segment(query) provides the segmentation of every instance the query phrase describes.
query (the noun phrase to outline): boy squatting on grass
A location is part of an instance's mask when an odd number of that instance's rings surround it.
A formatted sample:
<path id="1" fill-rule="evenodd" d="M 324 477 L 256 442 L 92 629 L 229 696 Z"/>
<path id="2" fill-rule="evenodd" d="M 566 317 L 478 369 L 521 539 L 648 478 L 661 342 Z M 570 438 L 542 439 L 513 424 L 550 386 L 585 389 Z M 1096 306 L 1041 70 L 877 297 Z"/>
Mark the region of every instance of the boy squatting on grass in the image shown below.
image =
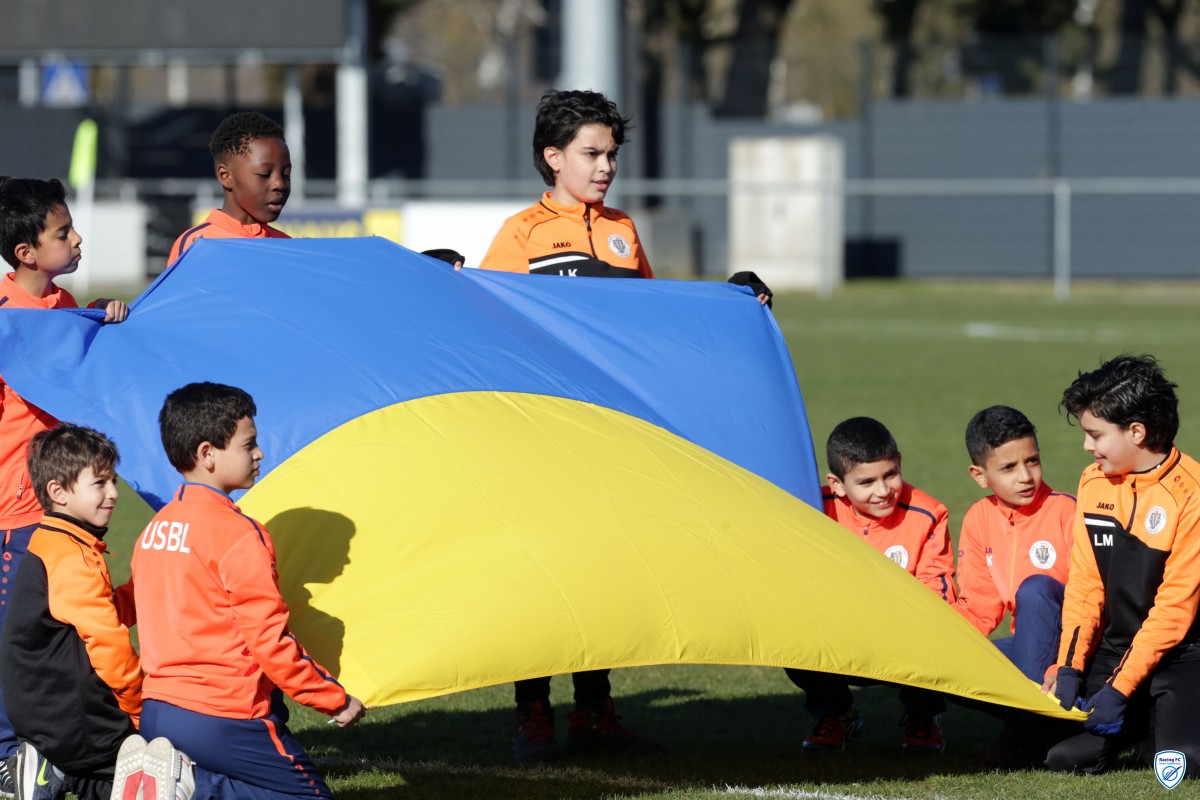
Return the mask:
<path id="1" fill-rule="evenodd" d="M 948 512 L 944 505 L 902 480 L 901 455 L 894 438 L 883 424 L 865 416 L 842 421 L 827 439 L 828 490 L 824 495 L 825 514 L 895 562 L 950 604 L 955 602 L 953 557 L 948 532 Z M 845 676 L 787 668 L 787 676 L 805 692 L 805 707 L 818 719 L 812 733 L 802 743 L 806 750 L 840 749 L 863 730 L 863 719 L 853 701 L 849 685 L 875 685 L 873 681 L 849 679 Z M 945 709 L 944 698 L 936 692 L 902 685 L 898 691 L 906 714 L 901 746 L 905 752 L 944 751 L 945 744 L 940 728 L 940 715 Z"/>
<path id="2" fill-rule="evenodd" d="M 994 631 L 1007 611 L 1012 614 L 1011 636 L 995 640 L 995 645 L 1030 679 L 1040 683 L 1053 671 L 1060 637 L 1064 586 L 1067 581 L 1076 504 L 1073 496 L 1054 491 L 1044 483 L 1040 451 L 1034 425 L 1019 410 L 998 404 L 975 414 L 966 427 L 966 447 L 972 463 L 968 472 L 980 487 L 993 493 L 973 504 L 964 515 L 958 544 L 958 599 L 955 606 L 985 637 Z M 1044 716 L 1009 711 L 1005 727 L 985 758 L 999 766 L 1040 763 L 1045 757 L 1047 732 Z"/>
<path id="3" fill-rule="evenodd" d="M 253 486 L 263 454 L 258 445 L 253 398 L 241 389 L 214 383 L 193 383 L 169 394 L 158 417 L 164 448 L 184 482 L 148 525 L 134 549 L 131 581 L 136 602 L 144 679 L 141 730 L 145 737 L 165 737 L 192 758 L 175 754 L 172 762 L 184 785 L 193 776 L 197 800 L 333 796 L 313 762 L 288 729 L 283 694 L 330 717 L 344 728 L 364 715 L 364 706 L 309 656 L 287 627 L 288 607 L 279 593 L 274 545 L 264 526 L 240 512 L 228 493 Z M 139 755 L 150 752 L 139 735 L 123 744 L 114 787 L 132 799 L 142 766 Z"/>
<path id="4" fill-rule="evenodd" d="M 1065 594 L 1060 648 L 1055 676 L 1047 680 L 1042 690 L 1054 693 L 1065 709 L 1077 705 L 1090 713 L 1083 732 L 1051 748 L 1045 763 L 1051 770 L 1099 773 L 1113 766 L 1119 752 L 1150 737 L 1149 755 L 1162 750 L 1178 750 L 1187 758 L 1187 776 L 1200 777 L 1200 623 L 1197 618 L 1200 568 L 1200 464 L 1173 446 L 1179 423 L 1175 384 L 1168 380 L 1153 357 L 1122 355 L 1082 374 L 1064 391 L 1062 403 L 1069 420 L 1077 420 L 1084 433 L 1084 449 L 1095 458 L 1080 479 L 1071 566 Z"/>
<path id="5" fill-rule="evenodd" d="M 92 429 L 65 424 L 35 435 L 28 448 L 28 467 L 37 497 L 45 512 L 12 584 L 12 598 L 0 638 L 0 677 L 7 691 L 7 710 L 20 744 L 16 765 L 16 796 L 55 800 L 69 790 L 80 800 L 109 800 L 120 745 L 135 732 L 141 711 L 142 670 L 128 630 L 136 621 L 131 587 L 127 584 L 114 590 L 108 570 L 104 537 L 118 497 L 116 482 L 117 449 L 110 439 Z M 161 742 L 154 747 L 170 749 L 169 743 Z"/>
<path id="6" fill-rule="evenodd" d="M 504 221 L 479 267 L 483 269 L 517 273 L 579 277 L 653 278 L 653 273 L 631 217 L 603 203 L 617 172 L 617 155 L 631 121 L 604 95 L 589 91 L 550 91 L 543 95 L 537 109 L 533 139 L 533 164 L 549 187 L 537 203 Z M 637 734 L 620 723 L 612 702 L 608 669 L 573 673 L 575 710 L 568 715 L 568 746 L 572 749 L 597 749 L 640 753 L 661 749 L 660 743 Z M 515 684 L 516 716 L 513 750 L 516 760 L 548 760 L 561 754 L 554 735 L 554 717 L 550 702 L 550 677 L 519 681 Z M 752 287 L 761 303 L 770 305 L 771 293 L 752 273 L 739 273 L 730 281 Z"/>
<path id="7" fill-rule="evenodd" d="M 0 282 L 0 313 L 8 309 L 40 309 L 77 308 L 77 302 L 70 292 L 56 285 L 57 278 L 74 273 L 80 265 L 82 239 L 74 228 L 63 185 L 59 181 L 0 177 L 0 254 L 13 269 Z M 58 424 L 55 418 L 28 402 L 0 377 L 0 558 L 4 577 L 14 578 L 32 534 L 43 513 L 30 480 L 26 462 L 26 448 L 33 436 Z M 15 789 L 8 762 L 16 754 L 18 741 L 0 707 L 0 796 L 10 795 Z M 105 309 L 105 322 L 122 322 L 129 312 L 124 301 L 98 298 L 89 307 Z M 0 596 L 1 625 L 12 594 Z"/>
<path id="8" fill-rule="evenodd" d="M 212 210 L 204 222 L 185 231 L 174 242 L 167 261 L 169 267 L 196 241 L 202 238 L 289 238 L 287 234 L 270 226 L 280 215 L 290 195 L 292 165 L 282 126 L 259 112 L 238 112 L 225 118 L 215 129 L 210 144 L 216 176 L 225 194 L 222 208 Z"/>

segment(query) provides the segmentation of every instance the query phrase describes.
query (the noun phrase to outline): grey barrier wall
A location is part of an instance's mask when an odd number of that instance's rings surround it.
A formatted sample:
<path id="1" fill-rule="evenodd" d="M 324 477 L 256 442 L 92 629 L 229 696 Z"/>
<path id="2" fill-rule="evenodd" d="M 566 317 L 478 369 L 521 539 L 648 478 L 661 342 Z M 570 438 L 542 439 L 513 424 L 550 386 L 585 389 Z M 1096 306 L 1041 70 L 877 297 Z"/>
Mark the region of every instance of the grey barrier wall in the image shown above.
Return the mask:
<path id="1" fill-rule="evenodd" d="M 826 134 L 840 136 L 846 147 L 846 178 L 959 180 L 998 179 L 1097 178 L 1200 179 L 1200 103 L 1174 100 L 1112 99 L 1084 104 L 1017 99 L 980 102 L 881 102 L 870 105 L 864 119 L 813 125 L 713 119 L 702 106 L 663 108 L 661 178 L 726 179 L 728 143 L 733 137 Z M 877 274 L 916 277 L 1050 277 L 1053 253 L 1053 199 L 1045 194 L 873 195 L 869 193 L 846 197 L 847 275 Z M 1200 193 L 1150 193 L 1074 195 L 1071 206 L 1071 274 L 1083 278 L 1200 277 Z M 426 115 L 427 171 L 428 178 L 512 179 L 533 177 L 531 160 L 532 108 L 438 107 Z M 680 195 L 662 198 L 665 204 L 685 212 L 693 223 L 698 266 L 705 274 L 722 274 L 728 257 L 727 198 L 710 194 Z M 621 155 L 623 176 L 642 177 L 645 156 L 636 127 Z M 618 202 L 637 214 L 643 199 L 623 195 Z"/>

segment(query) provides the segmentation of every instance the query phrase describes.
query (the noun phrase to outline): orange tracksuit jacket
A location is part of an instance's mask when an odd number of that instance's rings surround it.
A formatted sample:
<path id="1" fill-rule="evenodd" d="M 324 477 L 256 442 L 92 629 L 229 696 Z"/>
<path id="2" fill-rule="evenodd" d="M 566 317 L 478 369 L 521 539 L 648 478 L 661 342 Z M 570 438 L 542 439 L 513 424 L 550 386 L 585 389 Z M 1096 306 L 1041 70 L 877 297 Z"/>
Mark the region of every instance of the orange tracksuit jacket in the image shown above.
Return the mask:
<path id="1" fill-rule="evenodd" d="M 175 240 L 167 260 L 168 267 L 172 264 L 196 241 L 202 238 L 290 238 L 287 234 L 268 225 L 256 222 L 244 225 L 219 209 L 213 209 L 204 222 L 187 230 Z"/>
<path id="2" fill-rule="evenodd" d="M 145 528 L 134 549 L 132 567 L 143 668 L 146 674 L 143 696 L 204 714 L 235 719 L 257 719 L 269 714 L 272 689 L 276 687 L 300 703 L 329 715 L 346 706 L 347 694 L 340 684 L 312 659 L 288 629 L 289 610 L 279 592 L 275 548 L 263 525 L 243 514 L 226 494 L 201 484 L 185 483 Z"/>
<path id="3" fill-rule="evenodd" d="M 1064 599 L 1063 626 L 1058 665 L 1083 670 L 1094 652 L 1120 660 L 1107 683 L 1128 698 L 1171 651 L 1200 641 L 1197 607 L 1200 599 L 1200 464 L 1173 448 L 1157 470 L 1108 477 L 1094 464 L 1084 470 L 1080 484 L 1070 572 Z"/>
<path id="4" fill-rule="evenodd" d="M 969 508 L 964 517 L 960 534 L 958 556 L 958 599 L 956 607 L 985 636 L 990 634 L 1000 622 L 1005 612 L 1014 611 L 1016 590 L 1027 577 L 1038 574 L 1047 575 L 1065 584 L 1068 576 L 1076 506 L 1075 497 L 1054 491 L 1044 484 L 1030 505 L 1014 509 L 1004 505 L 993 495 L 978 501 Z"/>
<path id="5" fill-rule="evenodd" d="M 0 640 L 0 681 L 4 689 L 4 705 L 16 735 L 29 741 L 59 769 L 83 770 L 111 764 L 123 739 L 139 723 L 143 677 L 138 656 L 131 643 L 129 627 L 135 623 L 133 597 L 127 584 L 114 591 L 105 558 L 104 529 L 91 528 L 61 514 L 47 514 L 34 532 L 13 584 L 13 601 L 9 606 Z"/>
<path id="6" fill-rule="evenodd" d="M 654 277 L 632 221 L 623 211 L 605 207 L 602 203 L 563 205 L 550 199 L 550 192 L 546 192 L 538 203 L 507 219 L 498 232 L 480 264 L 481 269 L 522 273 L 596 277 Z"/>
<path id="7" fill-rule="evenodd" d="M 956 599 L 952 550 L 948 533 L 948 512 L 946 507 L 919 489 L 904 482 L 895 510 L 886 518 L 880 519 L 860 514 L 847 499 L 828 491 L 823 496 L 825 513 L 903 568 L 948 602 L 954 603 Z"/>
<path id="8" fill-rule="evenodd" d="M 0 377 L 0 531 L 36 524 L 44 514 L 30 485 L 30 479 L 26 464 L 26 450 L 29 442 L 36 433 L 56 427 L 59 421 L 25 400 Z M 39 298 L 27 292 L 15 283 L 14 273 L 8 273 L 0 284 L 0 313 L 5 309 L 37 309 L 78 308 L 76 300 L 67 290 L 56 287 L 48 297 Z"/>

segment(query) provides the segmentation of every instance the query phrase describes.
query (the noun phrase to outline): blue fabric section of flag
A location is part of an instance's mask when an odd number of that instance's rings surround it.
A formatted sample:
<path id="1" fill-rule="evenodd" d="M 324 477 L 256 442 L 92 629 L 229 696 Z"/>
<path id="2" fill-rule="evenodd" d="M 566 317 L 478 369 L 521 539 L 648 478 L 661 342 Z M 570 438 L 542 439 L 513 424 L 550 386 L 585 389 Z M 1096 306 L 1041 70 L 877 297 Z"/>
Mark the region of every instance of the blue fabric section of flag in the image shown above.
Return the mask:
<path id="1" fill-rule="evenodd" d="M 187 382 L 209 380 L 240 386 L 255 396 L 266 471 L 333 428 L 379 408 L 424 396 L 467 391 L 497 391 L 551 395 L 589 402 L 642 418 L 712 451 L 820 508 L 820 486 L 809 429 L 790 354 L 770 311 L 758 305 L 747 288 L 715 283 L 542 277 L 445 268 L 382 238 L 308 240 L 200 240 L 133 303 L 127 322 L 102 327 L 91 314 L 12 310 L 0 312 L 0 373 L 29 400 L 62 419 L 92 425 L 114 437 L 122 453 L 121 475 L 155 507 L 164 504 L 179 479 L 161 451 L 156 416 L 166 394 Z"/>

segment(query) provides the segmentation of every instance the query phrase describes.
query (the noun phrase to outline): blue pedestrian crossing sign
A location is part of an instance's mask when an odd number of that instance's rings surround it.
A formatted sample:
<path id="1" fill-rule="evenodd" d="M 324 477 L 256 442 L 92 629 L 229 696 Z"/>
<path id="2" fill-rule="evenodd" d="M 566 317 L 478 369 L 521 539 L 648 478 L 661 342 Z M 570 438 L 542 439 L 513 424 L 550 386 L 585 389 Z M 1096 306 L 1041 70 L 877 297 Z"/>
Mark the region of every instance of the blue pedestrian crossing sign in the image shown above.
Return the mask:
<path id="1" fill-rule="evenodd" d="M 87 66 L 82 61 L 64 61 L 44 62 L 42 66 L 41 95 L 42 105 L 52 107 L 85 107 L 90 101 L 90 84 Z"/>

